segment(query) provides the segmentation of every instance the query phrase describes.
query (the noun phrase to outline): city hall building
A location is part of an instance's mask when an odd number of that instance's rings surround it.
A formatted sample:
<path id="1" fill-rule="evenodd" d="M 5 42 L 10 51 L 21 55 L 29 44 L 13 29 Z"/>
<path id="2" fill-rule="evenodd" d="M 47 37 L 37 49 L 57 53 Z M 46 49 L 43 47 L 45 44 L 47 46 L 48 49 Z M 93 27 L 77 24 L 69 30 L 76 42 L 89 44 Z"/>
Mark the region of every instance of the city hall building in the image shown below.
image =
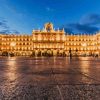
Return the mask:
<path id="1" fill-rule="evenodd" d="M 17 56 L 32 56 L 30 55 L 37 56 L 43 56 L 47 55 L 58 56 L 62 56 L 69 55 L 69 51 L 70 53 L 71 51 L 72 55 L 91 55 L 100 54 L 100 33 L 99 33 L 92 35 L 85 35 L 87 34 L 81 35 L 69 35 L 66 33 L 65 33 L 64 29 L 62 30 L 58 30 L 60 29 L 55 30 L 52 23 L 46 23 L 44 26 L 43 30 L 33 30 L 31 35 L 26 35 L 8 34 L 0 34 L 0 55 L 1 55 L 6 52 L 6 53 L 10 54 L 12 53 Z"/>

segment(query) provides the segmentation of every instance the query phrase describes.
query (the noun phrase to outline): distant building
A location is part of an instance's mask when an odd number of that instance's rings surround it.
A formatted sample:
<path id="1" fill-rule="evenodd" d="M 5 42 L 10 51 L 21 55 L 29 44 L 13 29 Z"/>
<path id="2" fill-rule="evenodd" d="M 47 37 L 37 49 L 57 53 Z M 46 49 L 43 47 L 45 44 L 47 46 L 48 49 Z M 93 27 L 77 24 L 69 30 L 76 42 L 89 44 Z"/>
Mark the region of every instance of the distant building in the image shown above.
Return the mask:
<path id="1" fill-rule="evenodd" d="M 54 30 L 53 25 L 52 23 L 46 23 L 44 26 L 43 30 L 34 30 L 32 31 L 32 35 L 14 35 L 16 34 L 10 35 L 0 34 L 0 54 L 1 56 L 3 52 L 13 53 L 14 55 L 25 56 L 31 55 L 34 54 L 34 56 L 38 56 L 39 55 L 41 56 L 46 54 L 50 54 L 55 56 L 58 55 L 58 56 L 65 55 L 69 55 L 69 52 L 70 50 L 73 55 L 77 54 L 78 55 L 87 55 L 100 54 L 100 33 L 98 33 L 94 35 L 66 35 L 64 29 L 62 30 L 56 29 L 58 30 Z"/>

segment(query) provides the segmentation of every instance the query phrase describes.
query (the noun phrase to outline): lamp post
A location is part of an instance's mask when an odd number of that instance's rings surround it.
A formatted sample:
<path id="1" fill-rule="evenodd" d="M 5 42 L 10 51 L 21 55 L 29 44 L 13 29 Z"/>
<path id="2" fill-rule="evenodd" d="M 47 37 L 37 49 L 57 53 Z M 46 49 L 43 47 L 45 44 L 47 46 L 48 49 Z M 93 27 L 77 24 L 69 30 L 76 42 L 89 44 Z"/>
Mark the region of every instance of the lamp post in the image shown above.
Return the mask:
<path id="1" fill-rule="evenodd" d="M 75 51 L 76 55 L 76 58 L 78 56 L 77 52 L 78 54 L 78 49 L 76 47 L 76 53 Z"/>
<path id="2" fill-rule="evenodd" d="M 71 48 L 69 50 L 69 55 L 70 59 L 72 59 L 72 55 Z"/>

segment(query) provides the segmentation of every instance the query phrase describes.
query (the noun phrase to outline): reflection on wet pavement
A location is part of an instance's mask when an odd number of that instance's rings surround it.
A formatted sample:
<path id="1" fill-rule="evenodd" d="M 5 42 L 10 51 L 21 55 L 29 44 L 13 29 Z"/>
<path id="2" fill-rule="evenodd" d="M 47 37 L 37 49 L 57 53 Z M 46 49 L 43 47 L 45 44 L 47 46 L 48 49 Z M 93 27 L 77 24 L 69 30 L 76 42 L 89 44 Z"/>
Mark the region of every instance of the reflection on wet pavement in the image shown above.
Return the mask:
<path id="1" fill-rule="evenodd" d="M 57 58 L 55 57 L 45 58 L 47 57 L 37 58 L 19 57 L 3 58 L 1 56 L 0 61 L 0 100 L 99 100 L 100 96 L 100 58 L 97 59 L 95 58 L 86 57 L 74 58 L 71 60 L 67 57 L 61 57 Z"/>

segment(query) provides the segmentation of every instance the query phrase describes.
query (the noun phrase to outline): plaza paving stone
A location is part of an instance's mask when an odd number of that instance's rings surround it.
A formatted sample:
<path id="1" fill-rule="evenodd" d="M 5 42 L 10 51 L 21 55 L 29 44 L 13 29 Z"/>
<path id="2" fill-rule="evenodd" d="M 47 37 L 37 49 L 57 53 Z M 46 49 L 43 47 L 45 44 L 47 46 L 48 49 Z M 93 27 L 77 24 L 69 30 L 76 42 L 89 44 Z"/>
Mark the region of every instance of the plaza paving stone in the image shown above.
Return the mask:
<path id="1" fill-rule="evenodd" d="M 73 57 L 70 61 L 69 57 L 48 57 L 50 58 L 44 57 L 31 58 L 29 57 L 9 57 L 11 58 L 4 57 L 0 57 L 0 100 L 100 100 L 100 58 L 86 57 Z"/>

